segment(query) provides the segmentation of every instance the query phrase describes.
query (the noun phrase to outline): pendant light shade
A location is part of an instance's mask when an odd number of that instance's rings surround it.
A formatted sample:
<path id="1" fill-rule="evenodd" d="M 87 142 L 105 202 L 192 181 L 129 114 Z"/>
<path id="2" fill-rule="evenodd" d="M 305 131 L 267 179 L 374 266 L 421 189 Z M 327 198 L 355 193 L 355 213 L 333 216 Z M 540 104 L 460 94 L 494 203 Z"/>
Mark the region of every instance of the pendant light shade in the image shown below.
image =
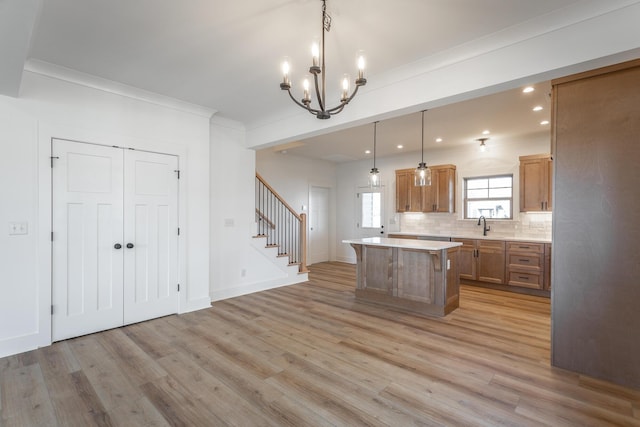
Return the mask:
<path id="1" fill-rule="evenodd" d="M 422 151 L 421 161 L 415 171 L 414 178 L 414 186 L 431 186 L 431 170 L 429 169 L 424 161 L 424 115 L 425 111 L 423 109 L 421 118 L 422 136 L 421 152 Z"/>
<path id="2" fill-rule="evenodd" d="M 369 184 L 371 188 L 376 188 L 381 186 L 380 179 L 380 175 L 379 171 L 376 167 L 375 163 L 376 159 L 376 150 L 377 128 L 377 120 L 374 124 L 374 136 L 373 159 L 373 166 L 369 173 Z"/>

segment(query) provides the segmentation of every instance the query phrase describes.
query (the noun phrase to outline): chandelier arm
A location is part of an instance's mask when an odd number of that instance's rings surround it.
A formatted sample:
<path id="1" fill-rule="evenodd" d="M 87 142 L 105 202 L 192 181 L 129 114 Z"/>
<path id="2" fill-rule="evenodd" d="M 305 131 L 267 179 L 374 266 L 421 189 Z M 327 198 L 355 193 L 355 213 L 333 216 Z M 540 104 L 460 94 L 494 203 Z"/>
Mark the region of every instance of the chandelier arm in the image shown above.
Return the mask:
<path id="1" fill-rule="evenodd" d="M 341 112 L 344 107 L 354 98 L 358 90 L 359 86 L 356 86 L 353 92 L 350 97 L 343 101 L 337 106 L 325 111 L 331 113 L 337 113 Z"/>
<path id="2" fill-rule="evenodd" d="M 296 104 L 315 115 L 321 111 L 314 109 L 313 109 L 306 106 L 297 100 L 292 94 L 289 88 L 287 91 L 290 97 Z"/>

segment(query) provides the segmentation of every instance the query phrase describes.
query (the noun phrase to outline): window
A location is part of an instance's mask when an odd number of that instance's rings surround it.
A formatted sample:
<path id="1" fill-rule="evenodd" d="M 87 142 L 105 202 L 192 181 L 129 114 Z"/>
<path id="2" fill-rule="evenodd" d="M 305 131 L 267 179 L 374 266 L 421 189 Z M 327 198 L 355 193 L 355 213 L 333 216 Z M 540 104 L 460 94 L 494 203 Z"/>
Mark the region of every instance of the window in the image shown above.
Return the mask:
<path id="1" fill-rule="evenodd" d="M 380 228 L 382 224 L 382 196 L 380 192 L 360 192 L 359 196 L 361 203 L 361 228 Z"/>
<path id="2" fill-rule="evenodd" d="M 464 193 L 465 219 L 479 218 L 481 216 L 494 219 L 512 219 L 513 183 L 513 175 L 505 175 L 478 177 L 464 179 L 465 184 Z"/>

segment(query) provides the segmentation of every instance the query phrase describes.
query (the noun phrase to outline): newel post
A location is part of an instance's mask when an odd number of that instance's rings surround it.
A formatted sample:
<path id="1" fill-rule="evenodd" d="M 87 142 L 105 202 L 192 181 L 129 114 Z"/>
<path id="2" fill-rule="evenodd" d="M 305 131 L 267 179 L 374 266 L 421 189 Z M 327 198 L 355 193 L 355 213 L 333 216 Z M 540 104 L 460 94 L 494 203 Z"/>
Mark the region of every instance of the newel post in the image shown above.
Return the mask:
<path id="1" fill-rule="evenodd" d="M 307 268 L 307 213 L 300 213 L 300 260 L 299 273 L 305 273 L 309 271 Z"/>

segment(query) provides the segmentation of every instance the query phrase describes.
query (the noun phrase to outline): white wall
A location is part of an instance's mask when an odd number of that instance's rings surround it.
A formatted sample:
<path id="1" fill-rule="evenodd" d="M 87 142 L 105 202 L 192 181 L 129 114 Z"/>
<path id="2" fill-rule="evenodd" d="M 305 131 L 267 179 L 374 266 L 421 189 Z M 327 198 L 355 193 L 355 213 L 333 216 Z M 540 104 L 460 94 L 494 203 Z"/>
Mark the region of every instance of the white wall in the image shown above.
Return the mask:
<path id="1" fill-rule="evenodd" d="M 51 334 L 50 314 L 51 295 L 50 252 L 50 141 L 52 137 L 152 150 L 179 155 L 183 175 L 180 183 L 181 269 L 180 275 L 182 288 L 180 310 L 184 312 L 205 307 L 209 305 L 209 178 L 209 117 L 179 107 L 163 106 L 131 97 L 100 90 L 31 72 L 24 72 L 20 98 L 0 97 L 0 143 L 2 148 L 0 194 L 0 357 L 50 344 Z M 28 235 L 8 237 L 8 222 L 23 221 L 29 223 Z"/>
<path id="2" fill-rule="evenodd" d="M 425 214 L 415 213 L 401 214 L 395 212 L 395 169 L 416 168 L 420 160 L 420 152 L 377 159 L 376 165 L 380 171 L 385 195 L 385 232 L 400 231 L 423 232 L 433 234 L 446 234 L 453 231 L 476 232 L 481 234 L 481 230 L 475 227 L 475 221 L 462 220 L 463 178 L 477 176 L 510 173 L 514 175 L 514 221 L 492 222 L 493 235 L 520 236 L 526 226 L 531 225 L 534 233 L 537 226 L 536 218 L 528 218 L 519 213 L 519 156 L 524 155 L 546 153 L 550 153 L 550 138 L 548 134 L 542 134 L 528 140 L 502 142 L 498 143 L 488 142 L 489 150 L 483 153 L 479 152 L 477 145 L 426 150 L 424 156 L 427 165 L 456 164 L 456 214 Z M 356 225 L 357 219 L 355 198 L 356 188 L 367 184 L 367 178 L 371 165 L 371 160 L 338 164 L 337 171 L 337 203 L 336 260 L 346 262 L 355 263 L 355 256 L 351 247 L 340 242 L 344 239 L 360 237 L 360 232 Z M 542 233 L 550 235 L 550 214 L 544 220 Z"/>
<path id="3" fill-rule="evenodd" d="M 306 206 L 304 213 L 308 213 L 310 189 L 312 186 L 329 188 L 330 194 L 329 219 L 330 259 L 335 260 L 335 231 L 336 205 L 335 201 L 336 189 L 336 164 L 328 161 L 304 158 L 289 154 L 282 154 L 271 149 L 257 151 L 256 158 L 256 170 L 287 202 L 297 213 L 303 213 L 302 207 Z"/>
<path id="4" fill-rule="evenodd" d="M 211 196 L 210 201 L 211 219 L 211 253 L 209 258 L 211 279 L 210 294 L 213 301 L 259 291 L 288 284 L 288 279 L 283 271 L 274 264 L 274 259 L 268 257 L 254 246 L 252 240 L 257 233 L 255 218 L 255 151 L 245 147 L 245 129 L 240 123 L 218 117 L 211 119 L 211 150 L 210 154 L 211 174 Z"/>

